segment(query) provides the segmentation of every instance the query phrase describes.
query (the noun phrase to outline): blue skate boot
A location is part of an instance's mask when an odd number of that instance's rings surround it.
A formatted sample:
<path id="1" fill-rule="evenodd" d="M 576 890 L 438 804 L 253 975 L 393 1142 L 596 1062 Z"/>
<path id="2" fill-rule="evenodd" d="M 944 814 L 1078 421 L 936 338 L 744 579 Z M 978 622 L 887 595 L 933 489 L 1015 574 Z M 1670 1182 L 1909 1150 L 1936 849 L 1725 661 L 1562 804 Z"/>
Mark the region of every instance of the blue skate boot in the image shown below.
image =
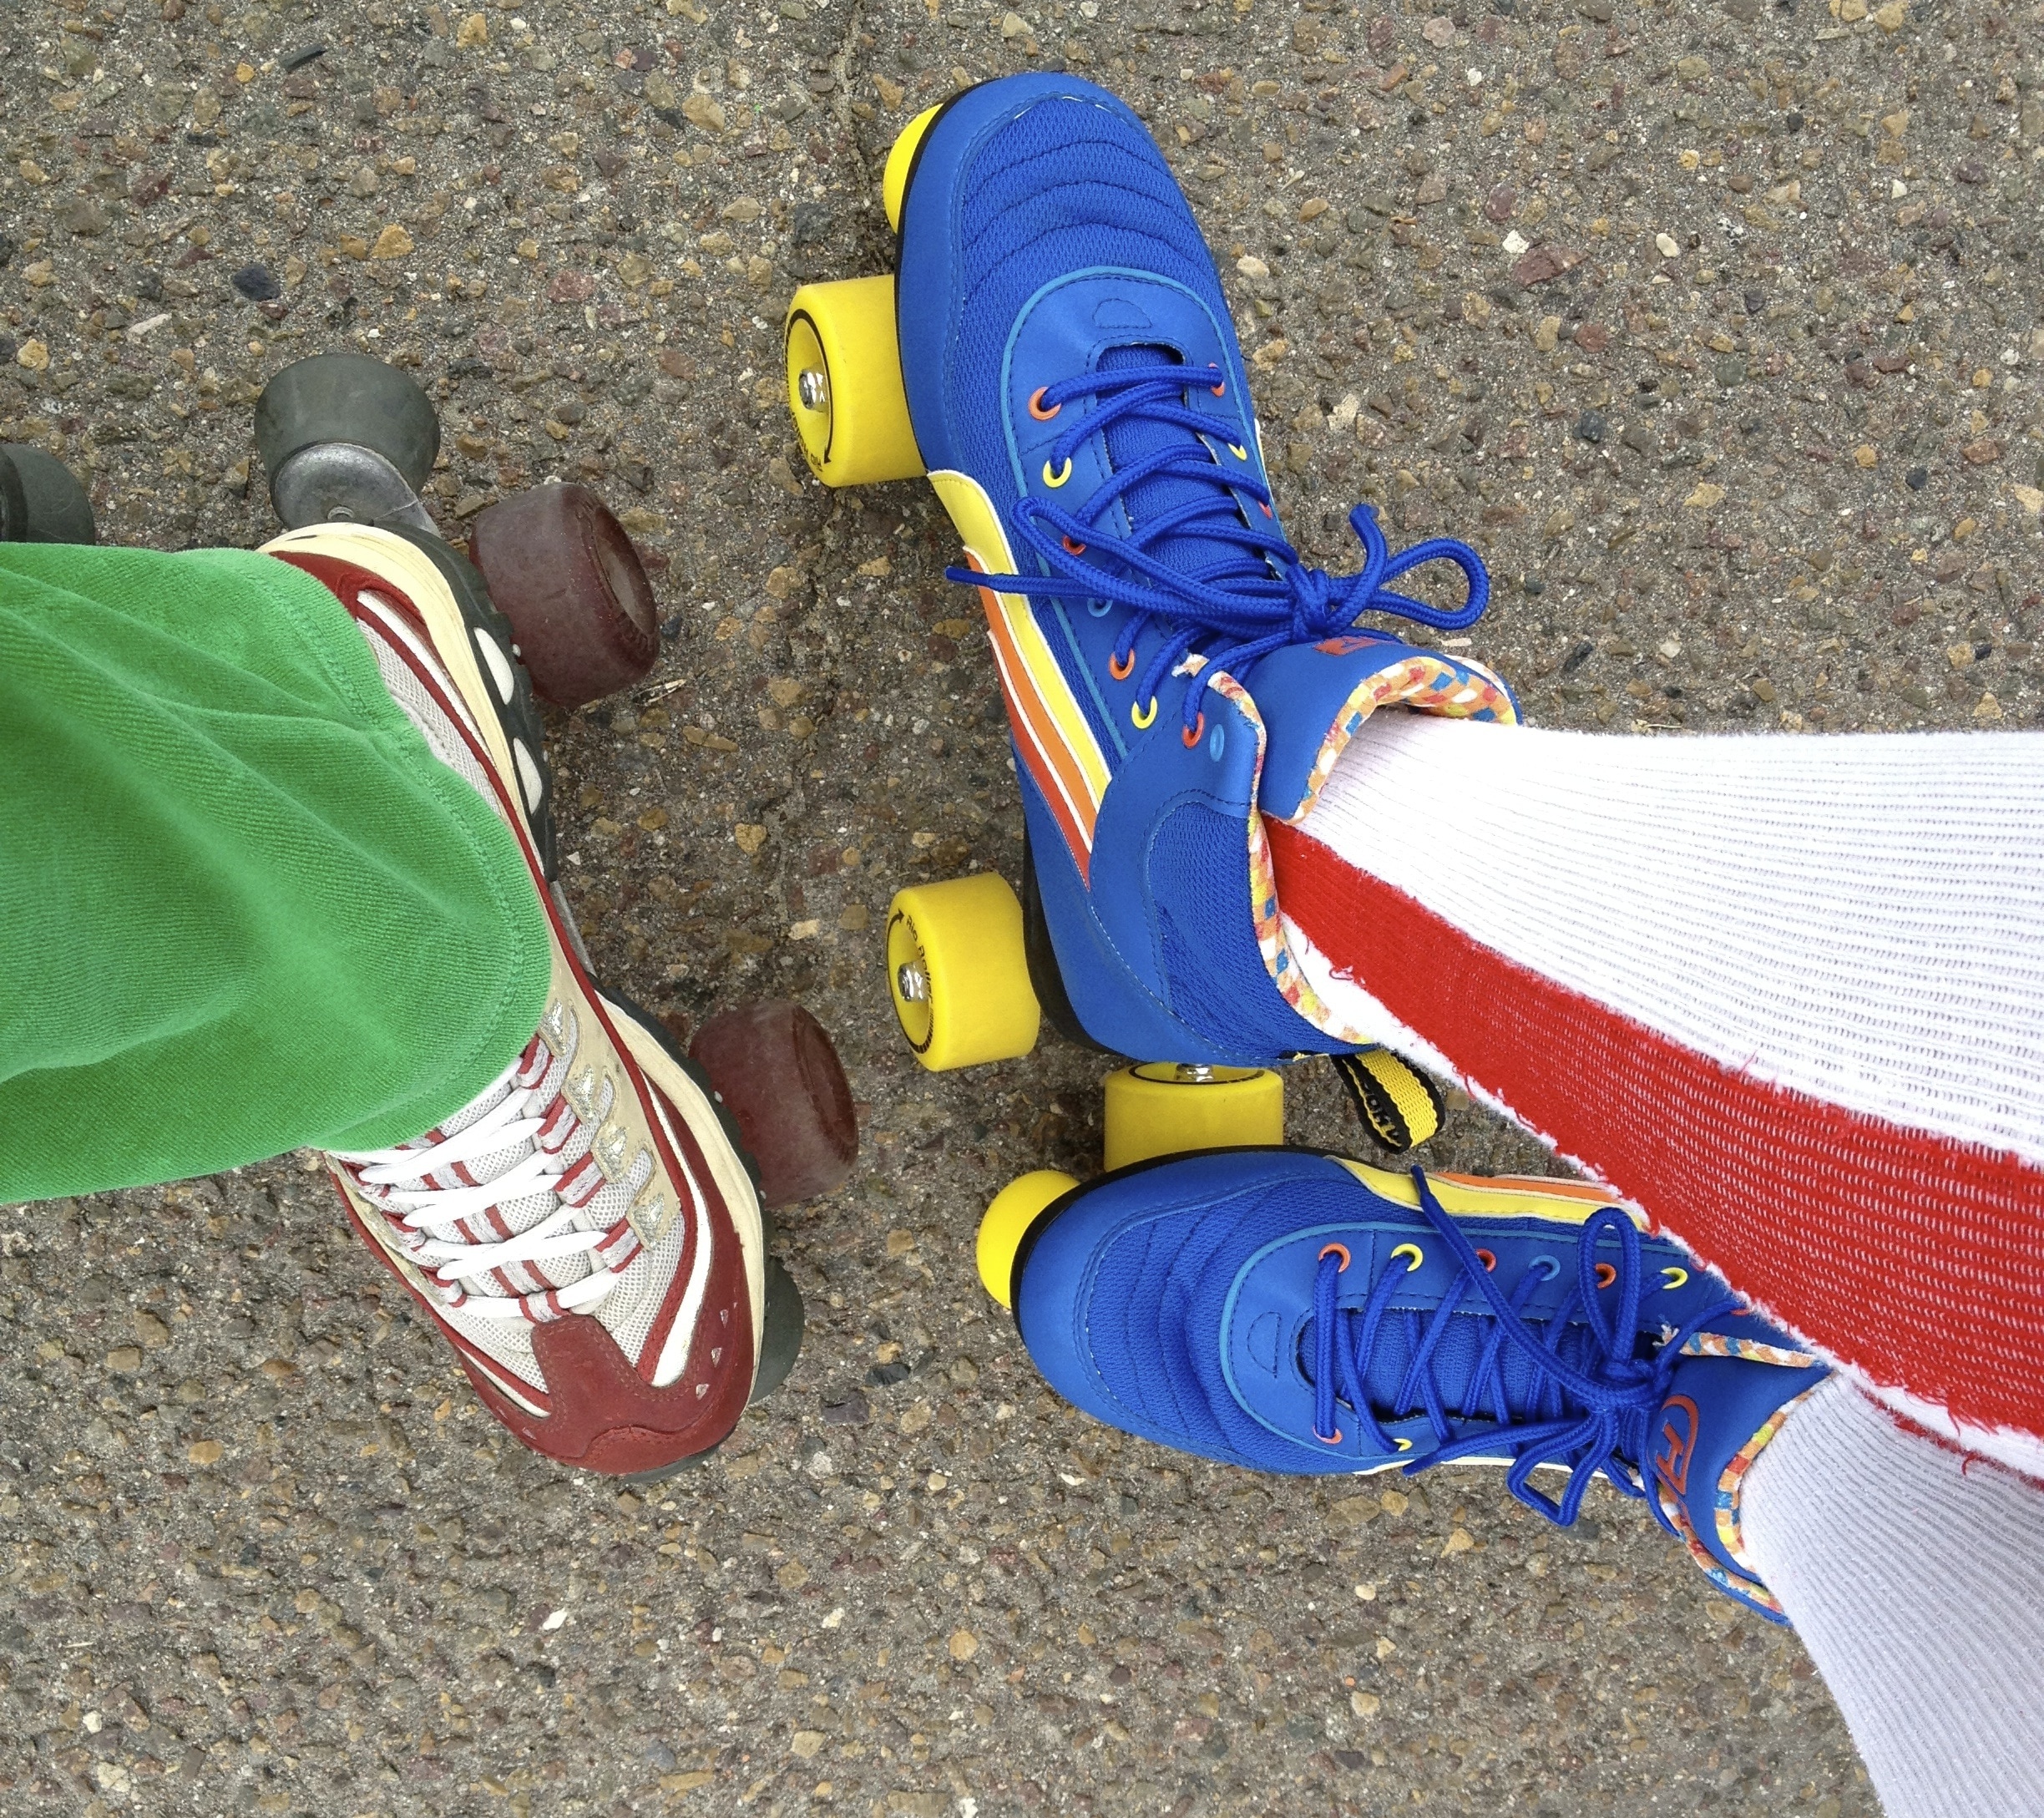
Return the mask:
<path id="1" fill-rule="evenodd" d="M 987 879 L 906 892 L 890 921 L 896 1007 L 926 1065 L 947 1067 L 1028 1052 L 1040 1005 L 1065 1031 L 1121 1054 L 1217 1071 L 1368 1048 L 1358 1032 L 1323 1027 L 1287 948 L 1263 822 L 1302 818 L 1348 739 L 1369 713 L 1393 705 L 1475 718 L 1515 719 L 1510 691 L 1481 665 L 1408 643 L 1359 616 L 1389 613 L 1443 631 L 1474 624 L 1490 597 L 1482 562 L 1465 544 L 1438 539 L 1394 555 L 1366 505 L 1352 515 L 1364 562 L 1349 578 L 1307 567 L 1283 534 L 1262 456 L 1243 359 L 1211 255 L 1166 163 L 1139 119 L 1116 97 L 1072 75 L 1032 73 L 971 88 L 910 124 L 888 160 L 884 200 L 899 235 L 898 275 L 805 288 L 787 318 L 790 403 L 813 471 L 832 486 L 928 473 L 965 545 L 955 578 L 979 586 L 1009 717 L 1028 834 L 1025 900 L 1019 908 Z M 1399 1100 L 1373 1127 L 1395 1140 L 1407 1111 L 1430 1128 L 1424 1089 L 1386 1057 L 1350 1078 L 1360 1099 Z M 1461 605 L 1439 609 L 1397 590 L 1401 577 L 1430 562 L 1460 570 Z"/>
<path id="2" fill-rule="evenodd" d="M 981 1228 L 980 1272 L 995 1298 L 1011 1306 L 1030 1355 L 1056 1392 L 1103 1422 L 1172 1449 L 1256 1470 L 1310 1476 L 1419 1471 L 1459 1459 L 1505 1466 L 1510 1493 L 1558 1524 L 1571 1522 L 1594 1475 L 1648 1505 L 1723 1588 L 1776 1621 L 1780 1611 L 1743 1558 L 1737 1516 L 1743 1475 L 1799 1398 L 1829 1373 L 1814 1355 L 1754 1316 L 1675 1243 L 1642 1234 L 1631 1213 L 1596 1187 L 1563 1181 L 1396 1174 L 1306 1150 L 1237 1151 L 1176 1157 L 1106 1175 L 1083 1187 L 1055 1172 L 1025 1176 L 994 1203 Z M 1535 1486 L 1535 1473 L 1549 1466 L 1569 1473 L 1557 1498 Z"/>

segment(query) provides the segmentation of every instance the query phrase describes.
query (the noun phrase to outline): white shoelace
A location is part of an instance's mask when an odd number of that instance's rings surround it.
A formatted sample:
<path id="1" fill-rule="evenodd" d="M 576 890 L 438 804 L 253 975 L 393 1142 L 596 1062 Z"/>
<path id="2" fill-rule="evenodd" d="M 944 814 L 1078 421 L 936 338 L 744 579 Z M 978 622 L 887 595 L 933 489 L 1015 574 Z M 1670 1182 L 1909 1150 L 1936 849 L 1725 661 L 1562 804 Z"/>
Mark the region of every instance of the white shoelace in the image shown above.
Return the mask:
<path id="1" fill-rule="evenodd" d="M 543 1083 L 523 1088 L 515 1081 L 532 1060 L 530 1048 L 477 1098 L 503 1093 L 500 1101 L 456 1133 L 425 1146 L 338 1153 L 402 1237 L 406 1251 L 438 1289 L 443 1304 L 489 1319 L 534 1319 L 588 1310 L 610 1293 L 620 1279 L 615 1268 L 597 1266 L 594 1254 L 612 1241 L 606 1230 L 574 1228 L 582 1208 L 559 1198 L 559 1183 L 572 1166 L 538 1145 L 548 1103 Z M 483 1294 L 463 1286 L 500 1269 L 575 1258 L 588 1257 L 591 1272 L 579 1282 L 534 1294 Z M 499 1241 L 488 1242 L 462 1234 L 458 1226 L 543 1193 L 555 1198 L 555 1209 Z M 523 1146 L 528 1152 L 491 1180 L 475 1185 L 443 1188 L 433 1185 L 428 1177 Z"/>

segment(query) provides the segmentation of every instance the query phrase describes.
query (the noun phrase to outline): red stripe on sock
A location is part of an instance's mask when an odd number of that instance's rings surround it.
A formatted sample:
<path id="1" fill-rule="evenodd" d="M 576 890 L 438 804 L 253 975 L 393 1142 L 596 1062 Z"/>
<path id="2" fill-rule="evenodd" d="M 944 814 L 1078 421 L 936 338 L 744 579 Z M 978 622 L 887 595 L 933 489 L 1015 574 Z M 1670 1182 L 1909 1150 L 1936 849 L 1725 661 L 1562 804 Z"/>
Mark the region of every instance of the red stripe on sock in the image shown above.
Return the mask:
<path id="1" fill-rule="evenodd" d="M 1497 1097 L 1536 1132 L 1633 1200 L 1774 1315 L 1879 1385 L 1900 1388 L 1976 1426 L 2044 1434 L 2044 1173 L 2013 1157 L 1875 1119 L 1743 1074 L 1509 960 L 1297 829 L 1267 823 L 1283 908 L 1333 965 L 1451 1061 L 1471 1086 Z"/>

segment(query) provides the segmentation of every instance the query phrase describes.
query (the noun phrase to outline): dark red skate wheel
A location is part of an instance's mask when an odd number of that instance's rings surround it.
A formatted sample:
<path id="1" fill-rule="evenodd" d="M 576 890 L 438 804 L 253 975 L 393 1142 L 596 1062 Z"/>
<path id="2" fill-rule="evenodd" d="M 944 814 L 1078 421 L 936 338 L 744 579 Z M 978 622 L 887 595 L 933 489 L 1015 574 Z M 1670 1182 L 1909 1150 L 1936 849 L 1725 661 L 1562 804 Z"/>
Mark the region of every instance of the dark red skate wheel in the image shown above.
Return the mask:
<path id="1" fill-rule="evenodd" d="M 707 1020 L 693 1037 L 690 1056 L 707 1075 L 739 1128 L 743 1144 L 760 1169 L 761 1201 L 770 1208 L 818 1197 L 839 1185 L 848 1176 L 858 1153 L 857 1123 L 849 1086 L 830 1039 L 812 1015 L 792 1002 L 768 1002 L 722 1011 Z"/>
<path id="2" fill-rule="evenodd" d="M 503 499 L 478 515 L 470 529 L 469 557 L 483 576 L 494 605 L 508 619 L 537 693 L 564 708 L 574 709 L 629 687 L 648 675 L 659 653 L 658 610 L 653 591 L 632 542 L 612 512 L 589 489 L 570 484 L 538 487 Z"/>

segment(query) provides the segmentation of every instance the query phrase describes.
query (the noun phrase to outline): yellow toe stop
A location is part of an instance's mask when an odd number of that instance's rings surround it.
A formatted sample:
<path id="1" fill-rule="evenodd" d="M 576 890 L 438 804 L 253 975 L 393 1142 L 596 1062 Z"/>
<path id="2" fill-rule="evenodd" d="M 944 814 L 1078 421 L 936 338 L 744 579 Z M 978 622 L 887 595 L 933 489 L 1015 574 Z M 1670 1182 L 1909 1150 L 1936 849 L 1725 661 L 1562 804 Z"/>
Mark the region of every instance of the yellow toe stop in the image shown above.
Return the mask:
<path id="1" fill-rule="evenodd" d="M 884 165 L 882 187 L 883 205 L 890 226 L 898 233 L 909 173 L 920 143 L 941 109 L 934 104 L 915 117 L 896 138 Z"/>
<path id="2" fill-rule="evenodd" d="M 1402 1153 L 1429 1140 L 1439 1130 L 1444 1114 L 1444 1104 L 1433 1081 L 1390 1051 L 1380 1046 L 1332 1057 L 1364 1126 L 1381 1146 L 1394 1153 Z"/>
<path id="3" fill-rule="evenodd" d="M 789 406 L 807 464 L 820 480 L 834 488 L 917 478 L 925 471 L 911 423 L 901 372 L 895 324 L 894 278 L 884 276 L 804 286 L 792 298 L 784 331 Z"/>
<path id="4" fill-rule="evenodd" d="M 1004 1308 L 1012 1308 L 1012 1272 L 1016 1253 L 1025 1236 L 1039 1215 L 1055 1201 L 1079 1184 L 1074 1177 L 1060 1171 L 1047 1169 L 1028 1172 L 1008 1184 L 991 1202 L 979 1224 L 976 1249 L 979 1277 L 989 1295 Z"/>
<path id="5" fill-rule="evenodd" d="M 1230 1147 L 1281 1144 L 1283 1140 L 1283 1087 L 1282 1076 L 1268 1070 L 1145 1062 L 1111 1073 L 1105 1082 L 1104 1163 L 1111 1170 L 1163 1156 Z"/>
<path id="6" fill-rule="evenodd" d="M 943 1071 L 1026 1056 L 1036 1044 L 1040 1014 L 1028 970 L 1020 904 L 1012 888 L 998 874 L 984 874 L 908 888 L 898 893 L 890 906 L 886 939 L 890 991 L 898 1019 L 920 1062 L 931 1071 Z"/>

